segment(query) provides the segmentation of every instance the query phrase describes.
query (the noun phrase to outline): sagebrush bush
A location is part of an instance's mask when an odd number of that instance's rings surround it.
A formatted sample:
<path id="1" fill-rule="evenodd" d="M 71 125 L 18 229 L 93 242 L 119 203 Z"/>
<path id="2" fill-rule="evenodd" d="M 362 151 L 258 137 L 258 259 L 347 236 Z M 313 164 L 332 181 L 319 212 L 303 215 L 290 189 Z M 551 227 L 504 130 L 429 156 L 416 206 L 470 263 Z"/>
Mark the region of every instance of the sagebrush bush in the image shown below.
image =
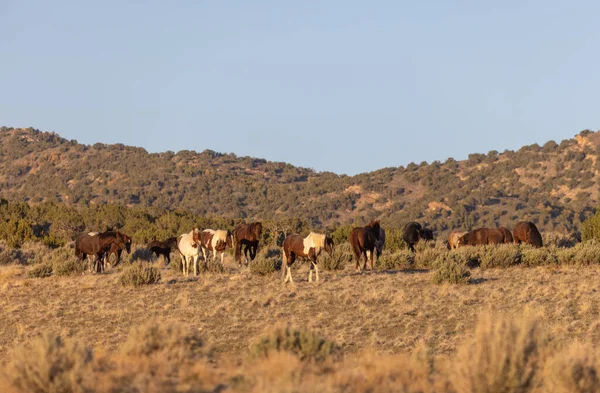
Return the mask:
<path id="1" fill-rule="evenodd" d="M 551 249 L 546 247 L 538 248 L 530 246 L 525 245 L 521 245 L 521 263 L 525 266 L 531 267 L 536 266 L 558 265 L 559 261 L 555 252 L 555 249 Z"/>
<path id="2" fill-rule="evenodd" d="M 16 392 L 32 393 L 37 392 L 59 393 L 80 392 L 84 391 L 82 387 L 83 380 L 90 371 L 89 365 L 93 358 L 91 350 L 70 339 L 63 339 L 56 335 L 47 333 L 35 339 L 28 345 L 16 349 L 11 357 L 4 374 L 7 381 Z"/>
<path id="3" fill-rule="evenodd" d="M 226 272 L 224 266 L 221 264 L 220 259 L 214 260 L 213 259 L 209 257 L 208 261 L 203 261 L 199 260 L 199 269 L 200 273 L 210 273 L 219 274 L 224 273 Z"/>
<path id="4" fill-rule="evenodd" d="M 455 390 L 459 393 L 491 393 L 504 392 L 525 393 L 534 391 L 542 365 L 542 357 L 547 341 L 540 331 L 536 322 L 529 320 L 516 320 L 512 318 L 492 319 L 491 315 L 486 315 L 480 319 L 477 325 L 474 337 L 460 347 L 454 363 L 454 369 L 450 374 Z"/>
<path id="5" fill-rule="evenodd" d="M 584 243 L 581 243 L 574 247 L 575 253 L 573 257 L 572 263 L 578 266 L 586 266 L 596 264 L 600 264 L 600 243 L 595 240 L 591 240 Z"/>
<path id="6" fill-rule="evenodd" d="M 153 284 L 159 282 L 161 278 L 161 274 L 159 270 L 152 266 L 148 266 L 142 262 L 138 262 L 126 268 L 121 275 L 119 279 L 120 284 L 124 286 L 130 285 L 136 287 L 149 284 Z"/>
<path id="7" fill-rule="evenodd" d="M 415 255 L 408 250 L 401 250 L 394 253 L 389 253 L 385 250 L 382 254 L 377 260 L 375 268 L 379 270 L 390 270 L 405 269 L 409 268 L 413 266 L 415 262 Z"/>
<path id="8" fill-rule="evenodd" d="M 471 274 L 467 267 L 465 258 L 461 254 L 445 253 L 437 257 L 433 264 L 435 271 L 432 279 L 434 283 L 439 284 L 446 282 L 453 284 L 465 284 L 469 282 Z"/>
<path id="9" fill-rule="evenodd" d="M 74 254 L 73 250 L 65 247 L 60 247 L 47 254 L 44 259 L 44 263 L 49 264 L 52 268 L 54 274 L 59 276 L 72 275 L 76 275 L 84 273 L 87 267 L 89 267 L 87 260 L 82 262 Z"/>
<path id="10" fill-rule="evenodd" d="M 460 247 L 450 251 L 450 254 L 455 255 L 457 259 L 467 267 L 470 268 L 475 268 L 480 266 L 480 255 L 484 250 L 484 246 L 467 246 L 465 247 Z"/>
<path id="11" fill-rule="evenodd" d="M 282 265 L 282 261 L 280 258 L 272 257 L 267 258 L 263 257 L 258 257 L 251 261 L 250 261 L 248 266 L 251 273 L 259 275 L 268 275 L 273 273 L 278 270 L 280 270 Z M 298 264 L 298 261 L 295 262 Z"/>
<path id="12" fill-rule="evenodd" d="M 274 352 L 279 352 L 284 351 L 292 353 L 297 356 L 302 360 L 321 362 L 336 357 L 339 353 L 339 347 L 334 343 L 309 330 L 286 327 L 274 330 L 273 332 L 262 337 L 250 347 L 250 353 L 252 357 L 267 357 Z"/>
<path id="13" fill-rule="evenodd" d="M 417 251 L 415 255 L 414 262 L 415 260 L 415 266 L 423 268 L 431 268 L 436 260 L 439 256 L 447 254 L 449 252 L 447 249 L 439 248 L 432 248 L 428 247 L 423 249 L 423 251 Z"/>
<path id="14" fill-rule="evenodd" d="M 480 268 L 488 268 L 509 267 L 517 265 L 521 263 L 521 253 L 519 247 L 514 244 L 501 244 L 497 245 L 489 245 L 484 248 L 480 255 Z"/>
<path id="15" fill-rule="evenodd" d="M 44 278 L 49 277 L 52 275 L 53 271 L 52 266 L 49 264 L 42 263 L 42 264 L 35 265 L 28 273 L 29 278 Z"/>
<path id="16" fill-rule="evenodd" d="M 548 247 L 567 248 L 576 246 L 581 240 L 579 236 L 576 234 L 567 235 L 562 233 L 554 232 L 543 232 L 542 237 L 543 245 Z"/>
<path id="17" fill-rule="evenodd" d="M 320 256 L 318 262 L 319 266 L 326 270 L 332 271 L 335 270 L 344 270 L 346 266 L 352 259 L 352 252 L 345 252 L 343 248 L 339 246 L 335 246 L 333 256 L 330 256 L 327 252 L 323 251 Z"/>

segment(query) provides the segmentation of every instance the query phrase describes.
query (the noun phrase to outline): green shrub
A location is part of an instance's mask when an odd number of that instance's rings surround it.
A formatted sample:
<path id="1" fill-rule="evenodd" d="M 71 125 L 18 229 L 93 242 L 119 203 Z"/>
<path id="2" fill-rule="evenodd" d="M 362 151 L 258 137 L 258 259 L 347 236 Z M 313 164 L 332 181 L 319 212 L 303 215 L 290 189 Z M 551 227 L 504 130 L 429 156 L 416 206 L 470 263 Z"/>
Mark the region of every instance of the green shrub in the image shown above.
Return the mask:
<path id="1" fill-rule="evenodd" d="M 377 261 L 375 267 L 379 270 L 390 270 L 405 269 L 409 268 L 413 266 L 415 262 L 415 255 L 408 250 L 400 250 L 392 254 L 385 251 L 383 253 Z"/>
<path id="2" fill-rule="evenodd" d="M 138 262 L 126 268 L 121 275 L 119 279 L 120 284 L 124 286 L 130 285 L 136 287 L 148 284 L 152 284 L 156 283 L 161 279 L 161 275 L 159 270 L 155 267 L 149 266 L 141 262 Z"/>
<path id="3" fill-rule="evenodd" d="M 53 271 L 51 265 L 47 264 L 37 264 L 39 265 L 35 265 L 33 269 L 28 272 L 28 276 L 31 278 L 45 278 L 51 276 Z"/>
<path id="4" fill-rule="evenodd" d="M 468 246 L 466 247 L 461 247 L 450 251 L 450 254 L 455 255 L 466 267 L 471 268 L 479 267 L 481 263 L 480 260 L 480 255 L 483 251 L 485 247 L 479 246 L 474 247 Z"/>
<path id="5" fill-rule="evenodd" d="M 208 261 L 203 261 L 199 260 L 199 269 L 200 273 L 214 273 L 218 274 L 225 273 L 225 269 L 223 265 L 221 264 L 220 259 L 214 260 L 210 257 Z"/>
<path id="6" fill-rule="evenodd" d="M 122 254 L 122 258 L 123 262 L 135 263 L 140 261 L 149 262 L 152 260 L 152 252 L 148 249 L 144 247 L 138 248 L 133 246 L 130 254 L 123 258 L 124 255 Z M 127 253 L 124 249 L 123 253 Z"/>
<path id="7" fill-rule="evenodd" d="M 543 245 L 549 247 L 556 247 L 560 248 L 569 247 L 573 247 L 580 243 L 580 238 L 575 234 L 567 235 L 562 233 L 554 232 L 543 232 L 542 237 Z"/>
<path id="8" fill-rule="evenodd" d="M 432 279 L 434 283 L 439 284 L 446 282 L 453 284 L 465 284 L 469 282 L 471 274 L 465 263 L 465 259 L 462 254 L 448 253 L 438 255 L 438 258 L 434 261 L 435 271 Z"/>
<path id="9" fill-rule="evenodd" d="M 585 266 L 600 263 L 600 244 L 595 240 L 591 240 L 584 243 L 578 244 L 574 249 L 576 252 L 573 259 L 572 263 L 579 266 Z"/>
<path id="10" fill-rule="evenodd" d="M 501 244 L 499 245 L 490 245 L 486 246 L 480 256 L 480 267 L 485 268 L 510 267 L 521 263 L 521 253 L 519 247 L 514 244 Z"/>
<path id="11" fill-rule="evenodd" d="M 577 248 L 553 248 L 553 252 L 557 259 L 557 263 L 560 265 L 571 265 L 575 263 L 575 257 L 577 253 Z"/>
<path id="12" fill-rule="evenodd" d="M 258 257 L 249 263 L 249 268 L 252 274 L 263 275 L 268 275 L 273 273 L 277 270 L 280 270 L 282 265 L 282 260 L 278 258 L 273 257 L 265 258 Z M 298 261 L 295 262 L 298 264 Z"/>
<path id="13" fill-rule="evenodd" d="M 253 358 L 267 357 L 274 352 L 289 352 L 297 356 L 302 360 L 321 362 L 336 357 L 339 352 L 339 348 L 333 342 L 326 340 L 320 336 L 309 330 L 301 329 L 293 329 L 288 327 L 277 329 L 271 333 L 261 338 L 250 347 L 250 353 Z"/>
<path id="14" fill-rule="evenodd" d="M 584 242 L 588 240 L 595 239 L 600 241 L 600 210 L 596 214 L 590 217 L 583 222 L 581 229 L 582 239 Z"/>

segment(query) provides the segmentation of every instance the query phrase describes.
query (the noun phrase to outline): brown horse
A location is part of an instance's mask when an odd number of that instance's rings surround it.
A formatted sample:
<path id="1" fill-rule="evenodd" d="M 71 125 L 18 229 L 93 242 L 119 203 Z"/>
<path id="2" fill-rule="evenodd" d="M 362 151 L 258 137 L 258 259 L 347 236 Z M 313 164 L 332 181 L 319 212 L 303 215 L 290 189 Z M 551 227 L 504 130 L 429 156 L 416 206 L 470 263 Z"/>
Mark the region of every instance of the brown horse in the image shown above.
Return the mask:
<path id="1" fill-rule="evenodd" d="M 247 224 L 241 224 L 236 227 L 234 231 L 235 245 L 235 259 L 241 266 L 241 261 L 242 247 L 244 247 L 244 252 L 245 264 L 248 265 L 248 252 L 250 255 L 250 260 L 254 260 L 257 252 L 259 241 L 262 235 L 262 224 L 258 222 Z"/>
<path id="2" fill-rule="evenodd" d="M 457 244 L 459 248 L 466 245 L 470 245 L 472 246 L 477 245 L 500 244 L 507 243 L 508 236 L 510 233 L 506 234 L 506 232 L 499 228 L 494 228 L 490 229 L 486 228 L 478 228 L 464 235 L 459 238 Z M 512 234 L 509 238 L 512 239 Z"/>
<path id="3" fill-rule="evenodd" d="M 295 234 L 288 235 L 283 242 L 284 258 L 282 268 L 282 276 L 284 283 L 293 282 L 291 271 L 291 266 L 295 261 L 296 257 L 306 257 L 310 259 L 311 263 L 308 281 L 312 283 L 312 276 L 313 268 L 316 272 L 316 281 L 319 281 L 317 258 L 324 249 L 330 256 L 333 255 L 333 248 L 334 244 L 332 239 L 328 236 L 324 234 L 319 234 L 311 232 L 305 239 L 301 235 Z"/>
<path id="4" fill-rule="evenodd" d="M 175 236 L 164 241 L 159 241 L 155 239 L 146 246 L 151 252 L 151 253 L 156 255 L 157 258 L 162 255 L 166 262 L 166 265 L 169 265 L 170 261 L 170 255 L 171 251 L 177 247 L 177 239 Z"/>
<path id="5" fill-rule="evenodd" d="M 349 240 L 354 252 L 356 263 L 356 267 L 357 271 L 361 271 L 360 266 L 360 259 L 361 253 L 364 257 L 364 264 L 363 269 L 366 270 L 367 256 L 369 256 L 372 272 L 374 268 L 373 253 L 379 240 L 380 226 L 379 221 L 374 221 L 363 227 L 358 227 L 353 229 L 349 237 Z"/>
<path id="6" fill-rule="evenodd" d="M 204 258 L 206 261 L 209 252 L 213 252 L 213 260 L 215 260 L 217 252 L 221 252 L 221 264 L 223 264 L 224 256 L 227 247 L 233 248 L 233 234 L 231 231 L 206 229 L 200 233 L 200 241 Z"/>
<path id="7" fill-rule="evenodd" d="M 518 244 L 525 243 L 530 244 L 538 248 L 543 246 L 542 238 L 540 233 L 537 228 L 533 222 L 525 221 L 520 221 L 515 224 L 513 231 L 514 242 Z"/>
<path id="8" fill-rule="evenodd" d="M 75 256 L 83 262 L 87 256 L 95 256 L 95 260 L 90 263 L 90 271 L 104 272 L 104 258 L 110 247 L 114 245 L 117 247 L 126 247 L 122 237 L 105 232 L 95 235 L 84 234 L 79 236 L 75 241 Z"/>

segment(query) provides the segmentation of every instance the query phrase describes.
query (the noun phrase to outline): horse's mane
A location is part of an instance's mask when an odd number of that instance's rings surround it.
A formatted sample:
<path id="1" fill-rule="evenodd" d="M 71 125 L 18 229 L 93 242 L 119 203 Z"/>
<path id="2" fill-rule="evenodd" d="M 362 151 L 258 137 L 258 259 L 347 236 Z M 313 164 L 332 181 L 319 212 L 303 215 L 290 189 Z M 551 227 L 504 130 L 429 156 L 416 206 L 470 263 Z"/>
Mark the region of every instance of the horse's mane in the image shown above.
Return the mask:
<path id="1" fill-rule="evenodd" d="M 216 231 L 212 229 L 205 229 L 201 232 L 205 233 L 204 232 L 212 234 L 214 234 Z"/>
<path id="2" fill-rule="evenodd" d="M 304 253 L 308 255 L 310 248 L 315 248 L 315 253 L 318 255 L 321 249 L 325 247 L 325 242 L 326 236 L 325 234 L 321 234 L 310 232 L 308 236 L 303 240 L 304 249 Z"/>
<path id="3" fill-rule="evenodd" d="M 364 227 L 368 227 L 372 229 L 375 229 L 380 227 L 380 221 L 378 220 L 373 220 L 368 224 Z"/>

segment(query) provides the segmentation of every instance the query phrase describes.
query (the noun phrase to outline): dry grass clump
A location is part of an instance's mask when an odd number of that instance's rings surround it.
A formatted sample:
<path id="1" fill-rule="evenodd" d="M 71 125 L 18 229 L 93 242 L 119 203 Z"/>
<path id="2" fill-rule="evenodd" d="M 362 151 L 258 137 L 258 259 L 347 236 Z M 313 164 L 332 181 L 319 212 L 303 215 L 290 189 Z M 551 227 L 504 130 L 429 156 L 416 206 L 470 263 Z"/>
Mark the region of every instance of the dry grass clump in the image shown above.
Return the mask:
<path id="1" fill-rule="evenodd" d="M 18 348 L 13 353 L 4 373 L 4 378 L 13 392 L 41 393 L 45 392 L 60 393 L 91 391 L 82 389 L 83 382 L 90 370 L 90 364 L 93 358 L 92 353 L 89 349 L 72 340 L 64 340 L 60 337 L 50 333 L 46 333 L 32 341 L 29 345 Z"/>
<path id="2" fill-rule="evenodd" d="M 519 247 L 514 244 L 502 244 L 498 245 L 485 246 L 480 254 L 480 264 L 481 268 L 501 268 L 510 267 L 521 263 L 521 253 Z"/>
<path id="3" fill-rule="evenodd" d="M 446 253 L 438 256 L 433 265 L 435 266 L 435 272 L 432 279 L 433 283 L 440 284 L 446 282 L 453 284 L 465 284 L 469 282 L 471 274 L 467 267 L 465 258 L 460 254 L 450 253 Z"/>
<path id="4" fill-rule="evenodd" d="M 547 391 L 558 393 L 587 393 L 598 392 L 600 389 L 600 357 L 597 348 L 591 348 L 579 342 L 575 342 L 565 350 L 557 354 L 550 359 L 547 364 L 544 375 L 544 384 Z"/>
<path id="5" fill-rule="evenodd" d="M 126 286 L 130 285 L 136 287 L 149 284 L 153 284 L 159 282 L 161 278 L 161 274 L 159 270 L 152 266 L 148 266 L 142 262 L 138 262 L 126 268 L 123 272 L 119 278 L 120 285 Z"/>
<path id="6" fill-rule="evenodd" d="M 542 367 L 543 356 L 547 342 L 540 330 L 537 322 L 528 320 L 517 321 L 507 318 L 496 320 L 489 314 L 481 318 L 476 328 L 474 336 L 459 349 L 454 364 L 454 369 L 450 373 L 450 377 L 455 390 L 459 393 L 486 393 L 509 392 L 519 393 L 532 392 L 539 383 L 539 375 Z"/>
<path id="7" fill-rule="evenodd" d="M 297 356 L 302 360 L 321 362 L 326 360 L 335 358 L 339 353 L 339 347 L 334 343 L 309 330 L 286 327 L 274 330 L 273 332 L 262 337 L 249 348 L 250 354 L 253 358 L 268 357 L 277 352 L 289 352 Z"/>
<path id="8" fill-rule="evenodd" d="M 415 261 L 415 255 L 411 252 L 407 250 L 400 250 L 394 253 L 389 253 L 385 251 L 382 254 L 377 260 L 375 268 L 379 270 L 392 270 L 405 269 L 409 268 L 414 265 Z"/>
<path id="9" fill-rule="evenodd" d="M 28 273 L 28 277 L 33 278 L 44 278 L 49 277 L 52 275 L 53 271 L 52 265 L 44 263 L 43 264 L 39 264 L 33 267 Z"/>

